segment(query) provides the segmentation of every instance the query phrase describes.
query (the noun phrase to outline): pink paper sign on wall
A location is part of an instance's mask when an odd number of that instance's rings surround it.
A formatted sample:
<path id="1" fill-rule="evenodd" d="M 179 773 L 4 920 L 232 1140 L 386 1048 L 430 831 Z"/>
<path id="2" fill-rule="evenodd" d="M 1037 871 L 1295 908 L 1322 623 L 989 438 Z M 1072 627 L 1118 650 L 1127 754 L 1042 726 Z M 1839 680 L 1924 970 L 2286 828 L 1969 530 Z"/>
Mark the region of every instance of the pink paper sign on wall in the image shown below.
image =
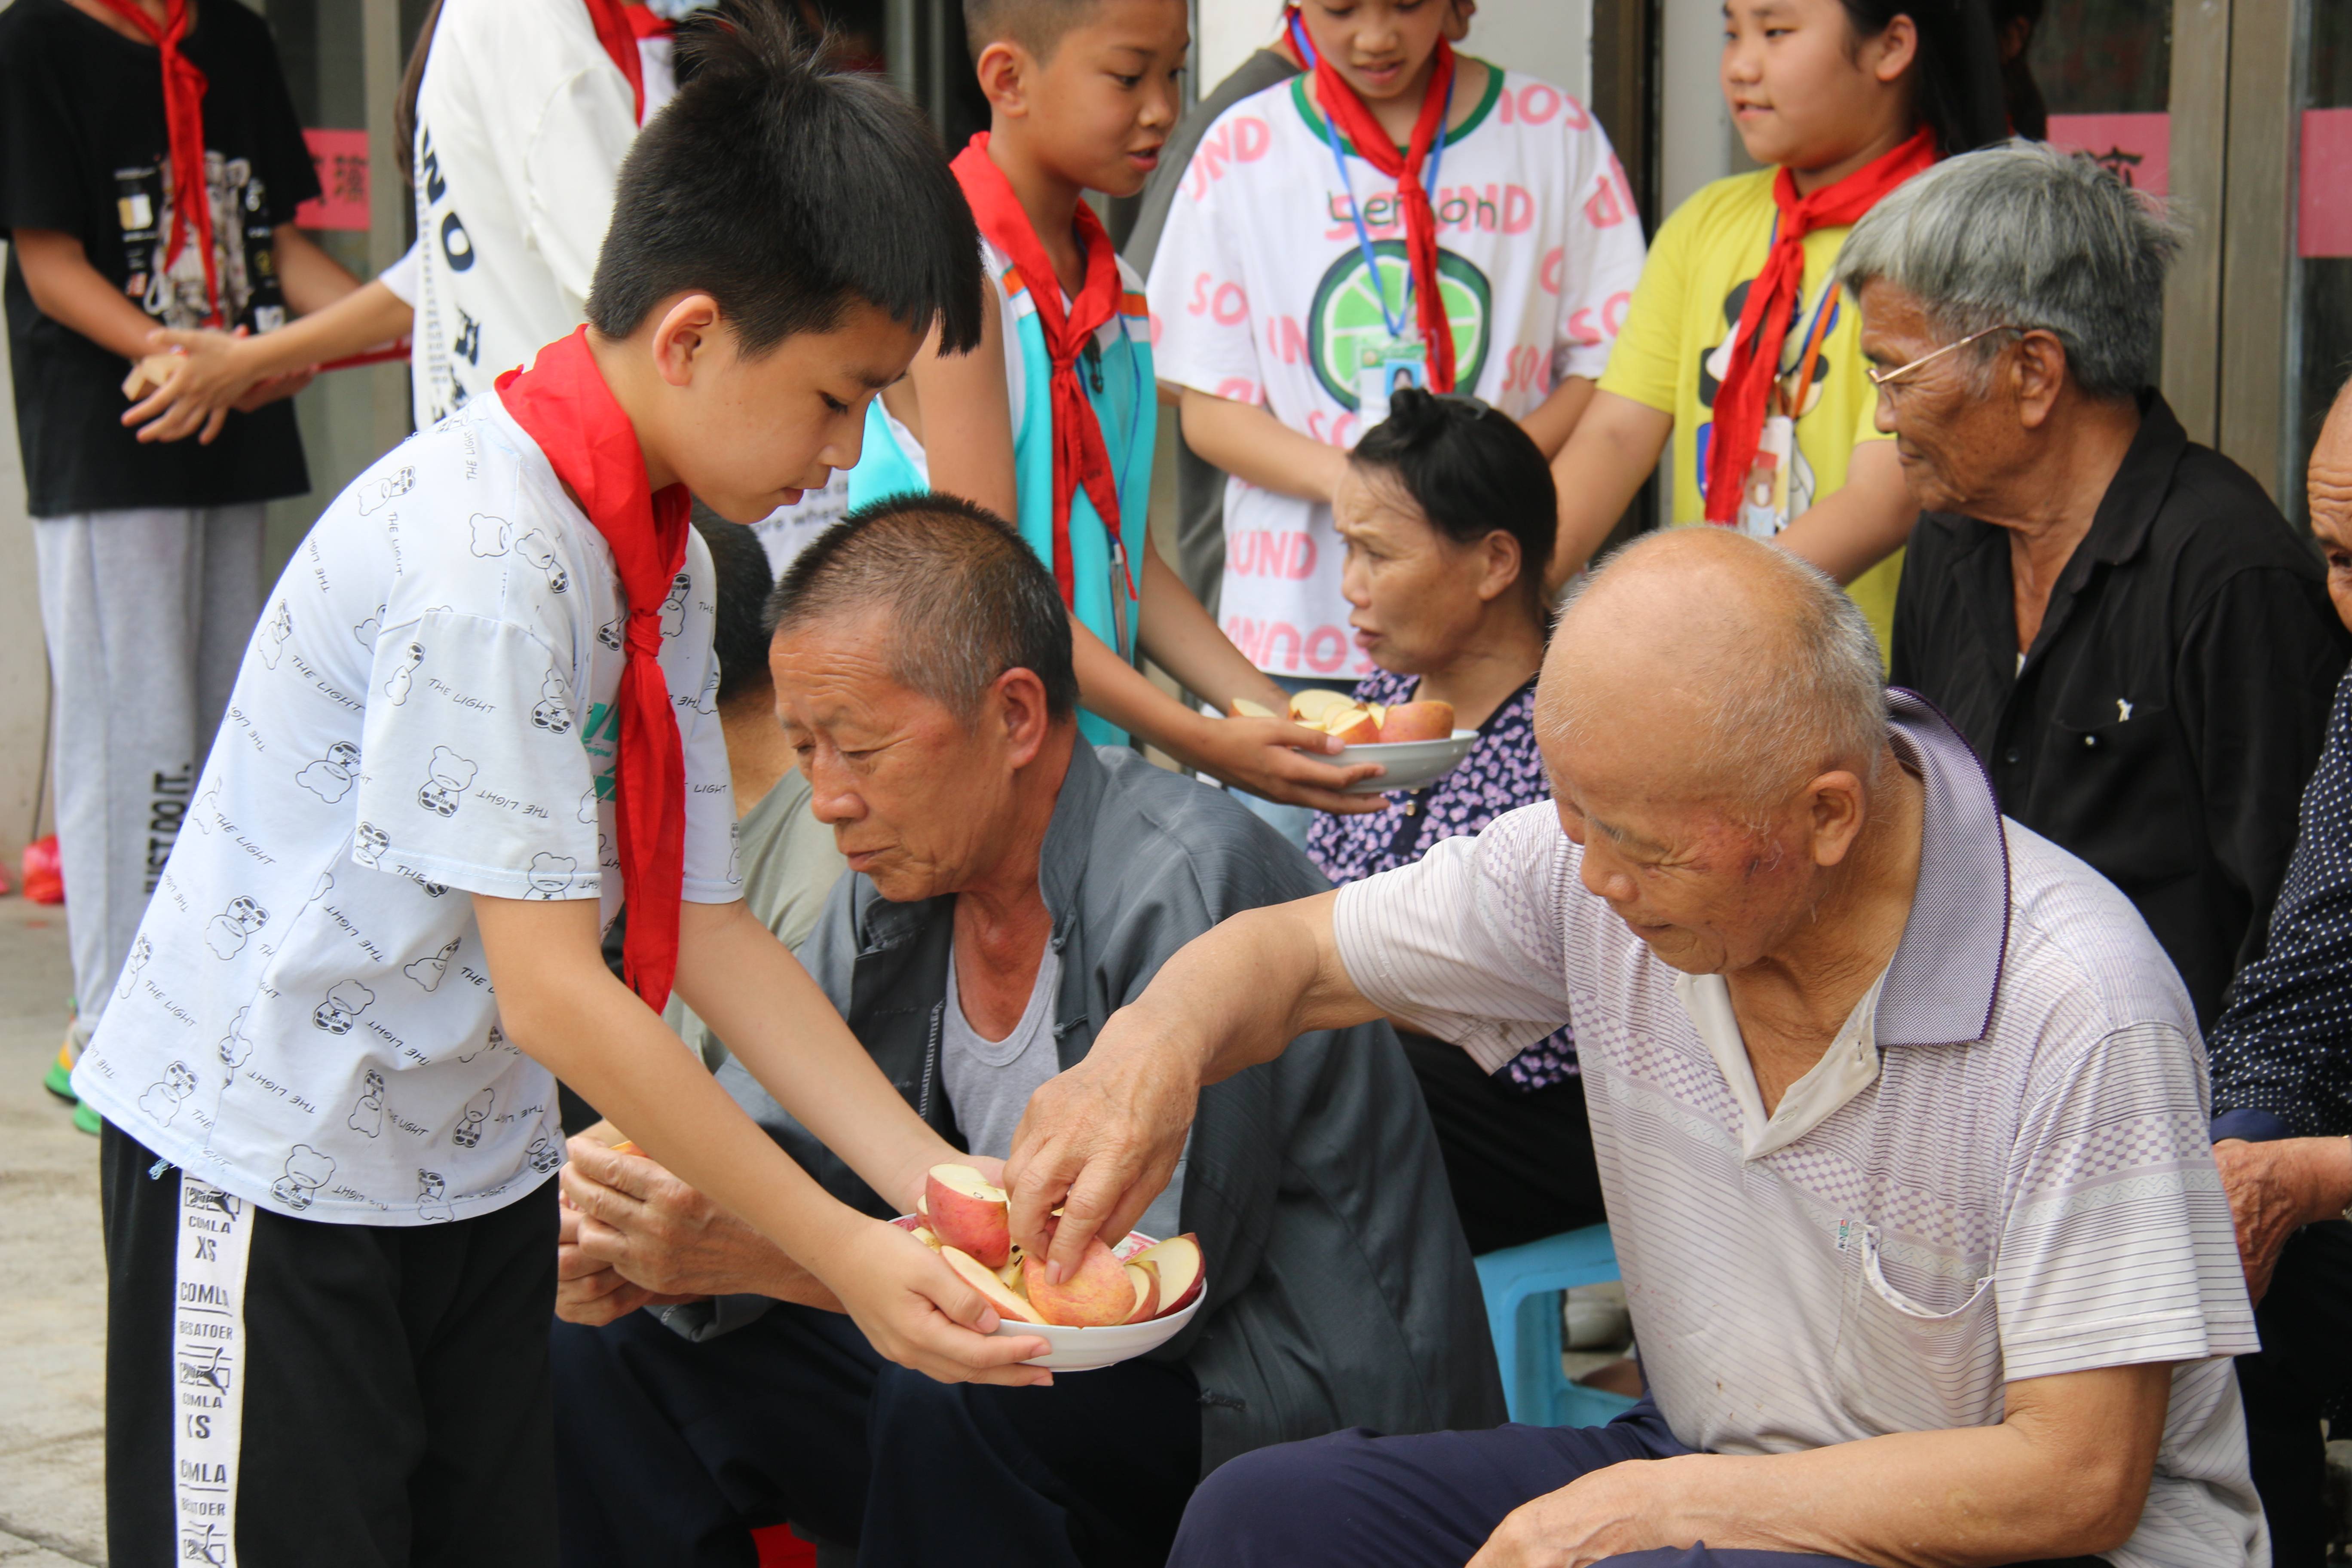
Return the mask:
<path id="1" fill-rule="evenodd" d="M 302 203 L 296 210 L 295 220 L 299 226 L 314 229 L 367 230 L 370 224 L 369 136 L 365 130 L 305 128 L 304 133 L 322 192 L 321 197 Z"/>
<path id="2" fill-rule="evenodd" d="M 2307 109 L 2302 116 L 2298 180 L 2297 250 L 2300 258 L 2352 258 L 2352 108 Z"/>
<path id="3" fill-rule="evenodd" d="M 2168 193 L 2169 115 L 2164 111 L 2083 114 L 2053 114 L 2049 117 L 2048 139 L 2053 145 L 2086 153 L 2134 189 L 2158 197 Z"/>

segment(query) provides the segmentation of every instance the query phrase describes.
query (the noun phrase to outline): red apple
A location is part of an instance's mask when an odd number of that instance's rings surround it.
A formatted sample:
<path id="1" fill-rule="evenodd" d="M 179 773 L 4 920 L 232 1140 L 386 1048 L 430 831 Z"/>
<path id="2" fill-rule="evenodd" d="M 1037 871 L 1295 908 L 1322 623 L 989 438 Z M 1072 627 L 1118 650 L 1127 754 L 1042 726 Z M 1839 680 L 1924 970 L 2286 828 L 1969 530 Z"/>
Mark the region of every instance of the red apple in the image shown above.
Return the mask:
<path id="1" fill-rule="evenodd" d="M 1439 700 L 1398 704 L 1390 708 L 1380 729 L 1381 743 L 1395 743 L 1450 738 L 1454 730 L 1454 711 L 1452 704 Z"/>
<path id="2" fill-rule="evenodd" d="M 1062 1326 L 1096 1327 L 1117 1325 L 1127 1321 L 1136 1303 L 1136 1291 L 1121 1262 L 1098 1237 L 1089 1240 L 1076 1271 L 1057 1284 L 1047 1282 L 1045 1260 L 1034 1255 L 1024 1259 L 1024 1284 L 1031 1306 L 1044 1321 Z"/>
<path id="3" fill-rule="evenodd" d="M 1150 1265 L 1143 1265 L 1129 1261 L 1124 1266 L 1127 1275 L 1137 1294 L 1136 1303 L 1125 1321 L 1131 1323 L 1145 1321 L 1155 1315 L 1159 1298 L 1159 1280 L 1156 1268 Z"/>
<path id="4" fill-rule="evenodd" d="M 1188 1233 L 1149 1247 L 1130 1259 L 1130 1263 L 1150 1266 L 1158 1277 L 1160 1300 L 1153 1315 L 1165 1315 L 1185 1307 L 1202 1290 L 1205 1275 L 1203 1256 L 1195 1234 Z"/>
<path id="5" fill-rule="evenodd" d="M 940 1247 L 940 1256 L 961 1279 L 982 1296 L 1003 1320 L 1016 1321 L 1039 1321 L 1039 1313 L 998 1278 L 994 1272 L 971 1256 L 951 1246 Z"/>
<path id="6" fill-rule="evenodd" d="M 1381 727 L 1369 711 L 1360 707 L 1350 707 L 1344 710 L 1336 710 L 1326 716 L 1322 727 L 1339 737 L 1346 746 L 1376 743 L 1382 738 Z"/>
<path id="7" fill-rule="evenodd" d="M 924 1197 L 926 1205 L 918 1207 L 944 1245 L 960 1248 L 992 1269 L 1003 1266 L 1009 1257 L 1012 1244 L 1009 1230 L 1007 1194 L 970 1166 L 944 1163 L 929 1171 Z"/>

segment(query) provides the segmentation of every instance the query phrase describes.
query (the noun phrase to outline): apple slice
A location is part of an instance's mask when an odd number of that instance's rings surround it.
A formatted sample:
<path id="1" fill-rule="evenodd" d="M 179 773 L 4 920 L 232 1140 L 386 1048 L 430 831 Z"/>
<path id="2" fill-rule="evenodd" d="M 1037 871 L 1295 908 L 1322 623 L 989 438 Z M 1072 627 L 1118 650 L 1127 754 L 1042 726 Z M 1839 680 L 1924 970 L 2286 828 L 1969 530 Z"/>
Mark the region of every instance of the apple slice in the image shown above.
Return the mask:
<path id="1" fill-rule="evenodd" d="M 1231 717 L 1262 718 L 1270 719 L 1279 717 L 1274 710 L 1258 702 L 1244 698 L 1236 698 L 1231 703 L 1229 712 Z"/>
<path id="2" fill-rule="evenodd" d="M 1385 727 L 1389 707 L 1378 702 L 1367 702 L 1361 704 L 1371 715 L 1376 724 Z"/>
<path id="3" fill-rule="evenodd" d="M 1334 709 L 1353 706 L 1353 700 L 1345 694 L 1325 689 L 1311 689 L 1293 696 L 1290 704 L 1292 715 L 1299 721 L 1310 726 L 1318 726 L 1326 713 Z"/>
<path id="4" fill-rule="evenodd" d="M 1117 1325 L 1127 1321 L 1136 1303 L 1136 1292 L 1124 1266 L 1097 1237 L 1089 1240 L 1076 1271 L 1057 1284 L 1047 1282 L 1045 1260 L 1034 1256 L 1024 1258 L 1024 1283 L 1029 1302 L 1044 1321 L 1062 1326 L 1096 1327 Z"/>
<path id="5" fill-rule="evenodd" d="M 1159 1297 L 1159 1279 L 1156 1268 L 1150 1265 L 1139 1265 L 1131 1261 L 1124 1266 L 1128 1277 L 1136 1292 L 1136 1303 L 1125 1321 L 1130 1323 L 1144 1321 L 1156 1314 Z"/>
<path id="6" fill-rule="evenodd" d="M 970 1255 L 952 1246 L 942 1246 L 939 1255 L 957 1275 L 987 1300 L 1003 1320 L 1026 1322 L 1041 1321 L 1037 1310 L 1001 1280 L 995 1272 Z"/>
<path id="7" fill-rule="evenodd" d="M 941 1245 L 935 1234 L 927 1228 L 918 1226 L 911 1233 L 917 1240 L 933 1250 L 939 1250 Z"/>
<path id="8" fill-rule="evenodd" d="M 1322 727 L 1349 745 L 1377 743 L 1381 738 L 1381 727 L 1367 710 L 1360 707 L 1351 707 L 1326 715 Z"/>
<path id="9" fill-rule="evenodd" d="M 1160 1284 L 1160 1302 L 1153 1315 L 1160 1317 L 1184 1308 L 1201 1291 L 1204 1279 L 1204 1259 L 1196 1235 L 1189 1233 L 1148 1247 L 1129 1261 L 1152 1268 Z"/>
<path id="10" fill-rule="evenodd" d="M 943 1244 L 961 1249 L 992 1269 L 1003 1267 L 1011 1252 L 1007 1194 L 968 1164 L 942 1163 L 928 1172 L 924 1198 L 929 1205 L 919 1210 Z"/>
<path id="11" fill-rule="evenodd" d="M 1451 703 L 1440 700 L 1397 704 L 1390 708 L 1380 726 L 1380 739 L 1382 743 L 1396 743 L 1450 738 L 1454 729 L 1454 710 Z"/>

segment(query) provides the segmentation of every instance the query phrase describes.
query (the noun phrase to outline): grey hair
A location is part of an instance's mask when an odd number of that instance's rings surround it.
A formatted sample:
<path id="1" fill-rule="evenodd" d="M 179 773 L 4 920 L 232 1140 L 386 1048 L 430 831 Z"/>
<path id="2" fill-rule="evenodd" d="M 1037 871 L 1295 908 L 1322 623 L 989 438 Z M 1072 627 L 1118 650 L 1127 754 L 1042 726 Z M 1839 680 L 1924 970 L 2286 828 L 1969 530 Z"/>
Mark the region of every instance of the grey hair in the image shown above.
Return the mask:
<path id="1" fill-rule="evenodd" d="M 1714 786 L 1742 825 L 1759 830 L 1796 789 L 1825 772 L 1843 767 L 1856 772 L 1867 785 L 1875 784 L 1886 749 L 1888 720 L 1881 648 L 1867 617 L 1832 577 L 1790 552 L 1758 544 L 1751 569 L 1778 576 L 1787 595 L 1765 646 L 1749 646 L 1737 659 L 1695 673 L 1710 696 L 1702 742 L 1717 764 Z M 1579 739 L 1601 722 L 1622 722 L 1625 716 L 1591 713 L 1569 692 L 1538 712 L 1539 738 Z M 1636 539 L 1574 584 L 1559 614 L 1562 625 L 1591 588 L 1673 536 L 1663 532 Z"/>
<path id="2" fill-rule="evenodd" d="M 1853 297 L 1867 282 L 1880 279 L 1915 297 L 1948 342 L 2000 325 L 2047 330 L 2063 344 L 2074 382 L 2090 397 L 2128 398 L 2154 382 L 2161 331 L 2164 276 L 2185 237 L 2184 226 L 2087 157 L 2015 139 L 1945 160 L 1898 186 L 1856 223 L 1842 246 L 1836 280 Z M 1990 337 L 1964 351 L 1979 367 L 1988 364 L 2005 341 Z"/>

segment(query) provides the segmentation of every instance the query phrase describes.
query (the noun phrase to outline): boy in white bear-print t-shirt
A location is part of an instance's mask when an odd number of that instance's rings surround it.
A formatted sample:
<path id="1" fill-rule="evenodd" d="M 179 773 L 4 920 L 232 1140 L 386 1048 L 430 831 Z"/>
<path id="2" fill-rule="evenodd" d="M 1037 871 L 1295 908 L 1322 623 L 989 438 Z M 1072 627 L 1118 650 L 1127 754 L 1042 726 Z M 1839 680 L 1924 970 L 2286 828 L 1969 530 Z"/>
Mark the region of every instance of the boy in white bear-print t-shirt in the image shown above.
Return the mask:
<path id="1" fill-rule="evenodd" d="M 76 1083 L 100 1113 L 185 1171 L 282 1214 L 398 1226 L 452 1220 L 499 1206 L 550 1176 L 561 1142 L 553 1079 L 503 1039 L 467 890 L 526 899 L 601 899 L 608 922 L 622 896 L 609 801 L 617 746 L 623 605 L 606 542 L 564 494 L 542 456 L 496 400 L 485 400 L 403 445 L 330 507 L 276 586 L 175 850 L 146 915 L 125 984 L 84 1059 Z M 663 611 L 661 664 L 681 726 L 688 788 L 684 898 L 709 903 L 737 899 L 730 773 L 715 713 L 711 568 L 698 535 Z"/>

